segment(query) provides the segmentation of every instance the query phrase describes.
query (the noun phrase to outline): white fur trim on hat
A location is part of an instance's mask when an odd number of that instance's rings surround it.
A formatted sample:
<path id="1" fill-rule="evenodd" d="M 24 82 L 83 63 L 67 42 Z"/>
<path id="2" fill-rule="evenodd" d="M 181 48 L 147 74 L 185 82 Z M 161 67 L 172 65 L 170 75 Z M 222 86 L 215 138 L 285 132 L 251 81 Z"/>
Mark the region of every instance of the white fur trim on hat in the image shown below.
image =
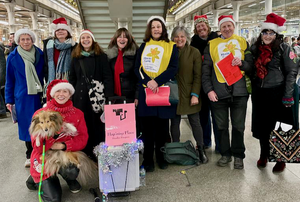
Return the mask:
<path id="1" fill-rule="evenodd" d="M 52 87 L 51 91 L 50 92 L 51 97 L 53 97 L 56 91 L 57 92 L 59 90 L 64 89 L 68 89 L 70 91 L 71 95 L 73 95 L 75 91 L 74 87 L 69 83 L 64 82 L 60 82 L 62 83 L 59 83 Z"/>
<path id="2" fill-rule="evenodd" d="M 96 42 L 95 38 L 93 34 L 90 30 L 84 30 L 80 33 L 79 40 L 80 42 L 81 35 L 86 33 L 91 35 L 91 37 L 92 37 L 94 42 Z"/>
<path id="3" fill-rule="evenodd" d="M 164 18 L 160 16 L 152 16 L 147 20 L 147 24 L 149 24 L 150 21 L 154 19 L 158 19 L 164 23 L 164 26 L 166 24 Z"/>
<path id="4" fill-rule="evenodd" d="M 235 25 L 236 27 L 234 20 L 229 17 L 227 17 L 223 18 L 223 19 L 219 21 L 219 28 L 221 31 L 221 27 L 222 23 L 227 22 L 232 22 L 235 28 Z"/>
<path id="5" fill-rule="evenodd" d="M 285 26 L 279 26 L 273 23 L 265 22 L 264 21 L 261 25 L 261 31 L 266 29 L 268 30 L 272 30 L 277 33 L 279 33 L 287 29 L 286 28 Z"/>
<path id="6" fill-rule="evenodd" d="M 52 23 L 51 26 L 53 30 L 53 35 L 55 35 L 55 32 L 60 29 L 62 29 L 67 30 L 70 34 L 71 35 L 72 34 L 72 30 L 71 29 L 68 25 L 64 24 L 56 24 Z"/>
<path id="7" fill-rule="evenodd" d="M 31 36 L 33 43 L 35 43 L 36 38 L 34 33 L 30 30 L 26 28 L 22 29 L 20 29 L 15 33 L 14 38 L 15 43 L 18 45 L 19 39 L 22 34 L 27 34 Z"/>

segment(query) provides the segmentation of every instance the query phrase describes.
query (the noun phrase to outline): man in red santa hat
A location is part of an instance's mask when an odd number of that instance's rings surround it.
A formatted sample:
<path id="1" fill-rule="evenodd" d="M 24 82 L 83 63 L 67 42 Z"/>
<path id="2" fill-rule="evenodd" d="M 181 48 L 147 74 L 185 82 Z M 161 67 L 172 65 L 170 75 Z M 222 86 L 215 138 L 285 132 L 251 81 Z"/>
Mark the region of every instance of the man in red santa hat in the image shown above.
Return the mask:
<path id="1" fill-rule="evenodd" d="M 244 167 L 243 160 L 245 156 L 244 134 L 247 103 L 249 95 L 246 85 L 245 76 L 231 85 L 228 85 L 222 74 L 216 65 L 220 61 L 224 59 L 224 58 L 232 53 L 233 57 L 230 66 L 237 66 L 240 70 L 242 75 L 244 75 L 251 72 L 253 64 L 252 56 L 249 50 L 249 46 L 245 39 L 234 34 L 235 26 L 235 22 L 232 16 L 228 15 L 223 15 L 219 17 L 219 28 L 221 32 L 221 37 L 209 41 L 208 45 L 204 51 L 204 59 L 202 67 L 202 83 L 204 91 L 208 96 L 212 107 L 212 111 L 216 122 L 218 134 L 220 154 L 222 155 L 217 164 L 222 167 L 227 166 L 228 163 L 232 161 L 232 155 L 234 158 L 234 169 L 243 169 Z M 231 118 L 232 130 L 231 144 L 230 142 L 229 131 L 229 113 Z"/>

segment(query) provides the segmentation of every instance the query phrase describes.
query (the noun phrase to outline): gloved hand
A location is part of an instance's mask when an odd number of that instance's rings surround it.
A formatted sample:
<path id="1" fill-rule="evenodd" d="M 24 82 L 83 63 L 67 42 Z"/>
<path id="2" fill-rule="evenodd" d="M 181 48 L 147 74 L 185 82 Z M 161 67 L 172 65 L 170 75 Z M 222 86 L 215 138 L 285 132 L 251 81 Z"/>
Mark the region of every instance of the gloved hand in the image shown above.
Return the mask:
<path id="1" fill-rule="evenodd" d="M 290 107 L 294 104 L 294 100 L 293 97 L 287 98 L 288 97 L 284 97 L 282 98 L 282 102 L 285 106 L 286 107 Z"/>

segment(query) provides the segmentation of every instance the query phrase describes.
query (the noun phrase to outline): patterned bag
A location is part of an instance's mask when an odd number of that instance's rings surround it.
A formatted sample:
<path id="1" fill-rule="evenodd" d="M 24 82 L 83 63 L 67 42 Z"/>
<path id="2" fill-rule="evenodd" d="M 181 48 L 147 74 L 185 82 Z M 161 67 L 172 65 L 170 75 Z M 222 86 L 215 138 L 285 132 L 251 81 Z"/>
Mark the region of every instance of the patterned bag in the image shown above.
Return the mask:
<path id="1" fill-rule="evenodd" d="M 269 141 L 270 145 L 270 152 L 269 161 L 272 162 L 276 162 L 295 163 L 300 163 L 300 130 L 297 131 L 293 129 L 291 129 L 286 132 L 281 129 L 281 127 L 280 126 L 277 130 L 273 130 L 271 133 Z"/>
<path id="2" fill-rule="evenodd" d="M 81 69 L 84 75 L 87 86 L 87 87 L 89 90 L 88 95 L 89 93 L 90 102 L 95 113 L 99 113 L 104 111 L 105 98 L 104 93 L 104 87 L 103 83 L 93 79 L 90 82 L 89 80 L 84 69 L 84 65 L 82 60 L 80 60 L 80 63 Z"/>

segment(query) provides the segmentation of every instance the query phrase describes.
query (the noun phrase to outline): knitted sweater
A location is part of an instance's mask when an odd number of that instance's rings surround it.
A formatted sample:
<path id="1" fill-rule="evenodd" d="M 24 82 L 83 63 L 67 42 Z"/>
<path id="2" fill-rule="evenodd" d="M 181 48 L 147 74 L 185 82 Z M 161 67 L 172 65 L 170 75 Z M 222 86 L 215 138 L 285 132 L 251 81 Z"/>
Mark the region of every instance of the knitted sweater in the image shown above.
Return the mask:
<path id="1" fill-rule="evenodd" d="M 53 138 L 46 139 L 45 147 L 45 151 L 49 150 L 55 142 L 64 142 L 66 146 L 66 151 L 78 151 L 84 149 L 87 143 L 88 135 L 85 121 L 83 112 L 73 106 L 73 104 L 71 100 L 62 105 L 59 104 L 53 99 L 47 102 L 47 106 L 35 112 L 34 116 L 39 112 L 43 110 L 47 110 L 60 112 L 63 118 L 64 122 L 71 123 L 76 127 L 78 135 L 74 136 L 63 136 L 65 137 L 55 139 Z M 42 144 L 38 148 L 36 145 L 36 138 L 31 136 L 32 143 L 33 149 L 30 160 L 31 162 L 30 173 L 36 183 L 40 180 L 42 161 L 41 157 L 42 157 L 43 148 Z M 51 176 L 44 172 L 43 177 L 43 181 Z M 41 138 L 41 142 L 45 141 Z"/>

